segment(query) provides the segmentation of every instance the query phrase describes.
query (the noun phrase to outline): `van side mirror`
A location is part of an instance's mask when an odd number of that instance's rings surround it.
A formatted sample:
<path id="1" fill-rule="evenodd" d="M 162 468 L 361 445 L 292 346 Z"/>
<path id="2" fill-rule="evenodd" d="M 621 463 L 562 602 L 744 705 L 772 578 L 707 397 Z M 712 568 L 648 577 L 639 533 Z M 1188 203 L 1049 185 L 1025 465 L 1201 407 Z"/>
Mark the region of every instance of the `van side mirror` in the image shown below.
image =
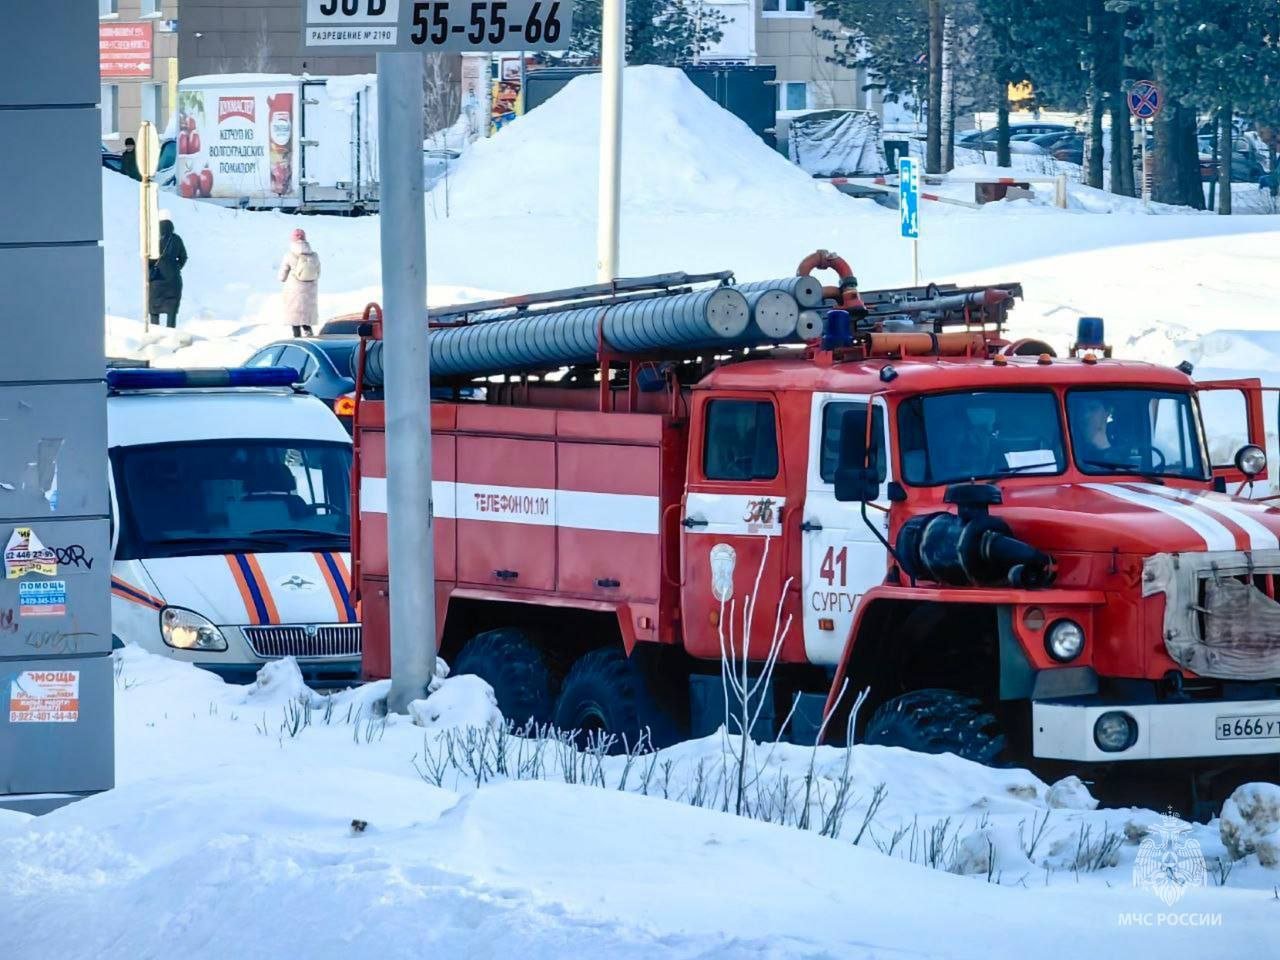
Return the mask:
<path id="1" fill-rule="evenodd" d="M 880 485 L 877 466 L 869 461 L 867 442 L 867 426 L 868 410 L 855 410 L 844 411 L 841 421 L 839 453 L 834 481 L 834 497 L 839 502 L 867 502 L 878 498 Z"/>

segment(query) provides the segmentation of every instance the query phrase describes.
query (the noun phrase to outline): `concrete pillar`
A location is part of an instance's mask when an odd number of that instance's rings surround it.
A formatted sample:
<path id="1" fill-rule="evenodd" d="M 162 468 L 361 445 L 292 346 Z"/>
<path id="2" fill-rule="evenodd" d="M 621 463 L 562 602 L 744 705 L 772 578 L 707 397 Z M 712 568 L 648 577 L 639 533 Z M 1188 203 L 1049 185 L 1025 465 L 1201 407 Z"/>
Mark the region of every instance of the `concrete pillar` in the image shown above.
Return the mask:
<path id="1" fill-rule="evenodd" d="M 5 342 L 0 354 L 0 550 L 6 551 L 0 577 L 0 806 L 40 813 L 69 800 L 114 786 L 112 640 L 110 614 L 109 496 L 107 482 L 102 224 L 97 7 L 83 0 L 9 0 L 0 39 L 0 175 L 0 326 Z"/>

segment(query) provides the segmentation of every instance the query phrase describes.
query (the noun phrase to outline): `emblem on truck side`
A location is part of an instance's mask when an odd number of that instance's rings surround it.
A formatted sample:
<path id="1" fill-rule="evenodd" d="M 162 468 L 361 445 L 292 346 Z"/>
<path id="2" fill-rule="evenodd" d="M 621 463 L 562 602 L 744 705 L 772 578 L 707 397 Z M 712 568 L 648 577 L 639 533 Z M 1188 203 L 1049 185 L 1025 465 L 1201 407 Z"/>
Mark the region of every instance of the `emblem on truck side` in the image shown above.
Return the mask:
<path id="1" fill-rule="evenodd" d="M 771 498 L 763 498 L 748 501 L 746 512 L 742 520 L 748 525 L 748 533 L 754 533 L 763 528 L 768 529 L 773 527 L 775 522 L 775 500 Z"/>
<path id="2" fill-rule="evenodd" d="M 727 602 L 733 596 L 733 578 L 736 561 L 736 552 L 733 547 L 725 543 L 718 543 L 712 547 L 709 554 L 713 595 L 719 602 Z"/>
<path id="3" fill-rule="evenodd" d="M 284 578 L 279 581 L 279 586 L 299 591 L 308 590 L 316 586 L 313 582 L 297 574 L 293 574 L 288 577 Z"/>

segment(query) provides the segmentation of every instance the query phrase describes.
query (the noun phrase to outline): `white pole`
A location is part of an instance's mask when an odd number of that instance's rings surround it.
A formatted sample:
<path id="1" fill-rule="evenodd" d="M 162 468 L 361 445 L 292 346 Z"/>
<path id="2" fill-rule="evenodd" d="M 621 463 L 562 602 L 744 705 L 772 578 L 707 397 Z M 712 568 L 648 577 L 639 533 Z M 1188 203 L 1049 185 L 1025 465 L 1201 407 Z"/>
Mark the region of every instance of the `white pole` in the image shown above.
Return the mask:
<path id="1" fill-rule="evenodd" d="M 426 301 L 426 251 L 422 151 L 424 135 L 423 57 L 414 53 L 381 53 L 377 54 L 378 136 L 381 175 L 380 226 L 384 327 L 388 563 L 392 686 L 388 695 L 388 710 L 404 713 L 410 701 L 423 697 L 435 670 L 436 641 L 429 358 Z"/>
<path id="2" fill-rule="evenodd" d="M 912 238 L 913 286 L 919 286 L 919 266 L 918 249 L 919 243 L 918 237 Z"/>
<path id="3" fill-rule="evenodd" d="M 622 110 L 622 78 L 625 50 L 625 0 L 603 0 L 601 54 L 601 102 L 597 257 L 596 274 L 598 282 L 612 282 L 618 275 L 621 128 Z"/>
<path id="4" fill-rule="evenodd" d="M 1067 209 L 1067 180 L 1066 175 L 1059 173 L 1055 179 L 1055 204 L 1058 208 Z"/>
<path id="5" fill-rule="evenodd" d="M 1141 139 L 1141 161 L 1142 195 L 1144 206 L 1149 206 L 1150 198 L 1150 184 L 1147 167 L 1147 144 L 1148 124 L 1147 120 L 1140 120 L 1139 127 Z"/>

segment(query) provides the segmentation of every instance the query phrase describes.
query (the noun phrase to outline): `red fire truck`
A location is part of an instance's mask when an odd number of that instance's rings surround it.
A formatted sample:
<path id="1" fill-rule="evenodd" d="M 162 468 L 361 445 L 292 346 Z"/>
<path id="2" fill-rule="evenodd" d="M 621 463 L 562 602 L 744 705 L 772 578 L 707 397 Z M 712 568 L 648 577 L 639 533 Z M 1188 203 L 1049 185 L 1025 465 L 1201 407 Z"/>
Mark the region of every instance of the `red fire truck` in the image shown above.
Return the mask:
<path id="1" fill-rule="evenodd" d="M 567 309 L 587 303 L 597 330 L 596 356 L 586 361 L 531 358 L 524 366 L 435 379 L 431 407 L 439 649 L 456 671 L 477 673 L 492 685 L 507 718 L 632 735 L 647 726 L 656 742 L 714 730 L 726 719 L 720 664 L 726 636 L 740 649 L 743 603 L 756 604 L 747 648 L 753 671 L 767 660 L 777 624 L 788 619 L 757 737 L 790 713 L 787 738 L 811 740 L 842 686 L 871 690 L 855 734 L 866 741 L 993 762 L 1065 760 L 1075 765 L 1145 760 L 1249 758 L 1275 766 L 1280 734 L 1280 509 L 1232 495 L 1265 475 L 1262 390 L 1255 380 L 1195 384 L 1189 370 L 1111 358 L 1099 320 L 1085 318 L 1068 356 L 1004 333 L 1019 286 L 913 288 L 866 294 L 843 268 L 840 284 L 825 289 L 821 335 L 781 346 L 669 346 L 625 354 L 611 342 L 607 318 L 623 304 L 681 296 L 671 278 L 458 308 L 433 317 L 433 364 L 440 334 L 473 327 L 492 341 L 548 316 L 558 330 Z M 381 324 L 367 324 L 356 432 L 354 569 L 364 626 L 364 672 L 370 679 L 389 675 L 384 415 L 374 364 Z M 1235 430 L 1241 441 L 1230 457 L 1213 456 L 1212 436 Z"/>

